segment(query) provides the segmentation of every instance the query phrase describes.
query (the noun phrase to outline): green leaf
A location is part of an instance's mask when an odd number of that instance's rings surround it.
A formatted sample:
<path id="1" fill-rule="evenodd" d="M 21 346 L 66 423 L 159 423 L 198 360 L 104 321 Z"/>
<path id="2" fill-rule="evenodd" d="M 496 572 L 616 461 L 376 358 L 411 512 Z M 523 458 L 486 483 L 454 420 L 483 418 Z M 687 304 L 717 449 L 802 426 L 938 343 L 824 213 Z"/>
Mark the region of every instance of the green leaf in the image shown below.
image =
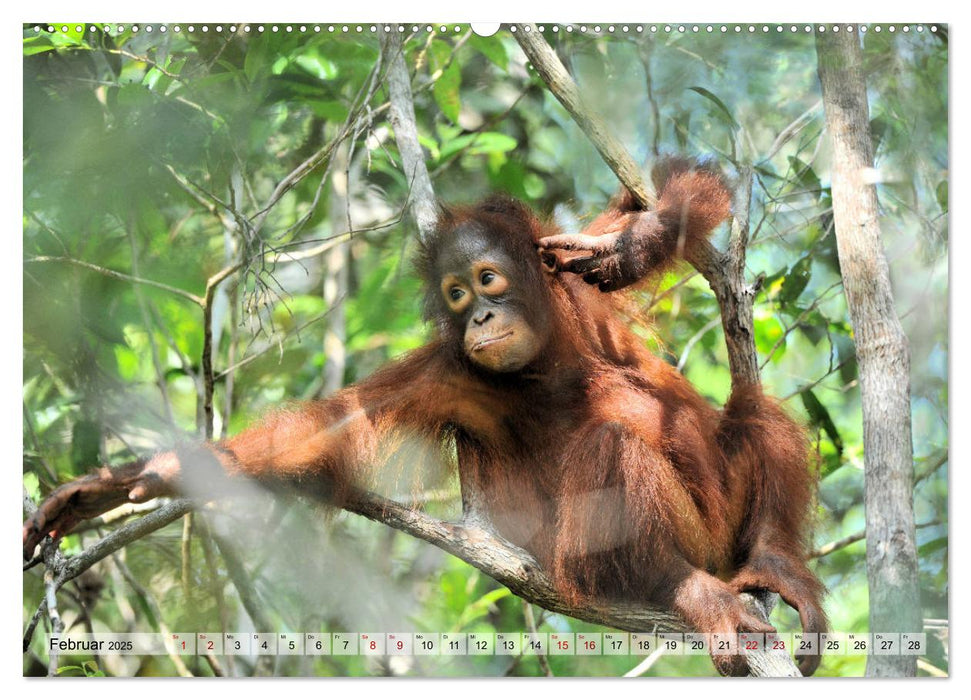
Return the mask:
<path id="1" fill-rule="evenodd" d="M 460 111 L 460 95 L 461 73 L 460 68 L 453 62 L 434 83 L 433 92 L 435 100 L 442 112 L 451 122 L 457 123 Z"/>
<path id="2" fill-rule="evenodd" d="M 878 116 L 870 120 L 870 134 L 874 153 L 879 152 L 882 143 L 888 135 L 892 133 L 892 129 L 891 124 L 887 118 L 883 116 Z"/>
<path id="3" fill-rule="evenodd" d="M 338 74 L 337 66 L 331 61 L 315 53 L 303 54 L 296 57 L 295 62 L 298 66 L 321 81 L 334 79 Z"/>
<path id="4" fill-rule="evenodd" d="M 52 33 L 44 33 L 40 36 L 46 36 L 50 43 L 58 47 L 76 47 L 84 44 L 87 25 L 74 22 L 56 22 L 51 24 L 56 30 Z M 61 31 L 61 27 L 67 27 L 66 33 Z M 79 26 L 81 31 L 76 31 Z"/>
<path id="5" fill-rule="evenodd" d="M 789 267 L 783 267 L 775 272 L 764 276 L 762 284 L 762 289 L 766 294 L 767 297 L 771 298 L 775 297 L 778 293 Z"/>
<path id="6" fill-rule="evenodd" d="M 456 61 L 452 60 L 453 47 L 445 41 L 436 38 L 429 47 L 429 69 L 433 76 L 439 71 L 443 71 L 435 81 L 433 88 L 433 95 L 437 104 L 445 116 L 453 123 L 457 122 L 460 109 L 460 98 L 461 70 Z"/>
<path id="7" fill-rule="evenodd" d="M 141 359 L 138 353 L 131 348 L 121 344 L 117 344 L 113 346 L 119 377 L 126 381 L 135 381 L 141 368 Z"/>
<path id="8" fill-rule="evenodd" d="M 105 673 L 99 669 L 97 663 L 92 660 L 83 661 L 81 667 L 63 667 L 66 668 L 79 668 L 86 677 L 105 677 Z"/>
<path id="9" fill-rule="evenodd" d="M 479 132 L 474 140 L 468 152 L 477 155 L 498 152 L 506 152 L 514 150 L 519 144 L 517 140 L 505 134 L 498 132 Z"/>
<path id="10" fill-rule="evenodd" d="M 791 186 L 790 191 L 795 190 L 804 193 L 813 194 L 818 200 L 822 195 L 823 190 L 819 179 L 811 166 L 794 156 L 789 156 L 788 159 L 794 177 L 791 181 Z"/>
<path id="11" fill-rule="evenodd" d="M 812 261 L 810 256 L 806 255 L 791 266 L 783 281 L 779 291 L 778 299 L 783 304 L 789 304 L 795 301 L 805 289 L 809 282 L 811 277 L 811 267 Z"/>
<path id="12" fill-rule="evenodd" d="M 784 338 L 785 329 L 779 319 L 767 311 L 759 311 L 754 321 L 754 330 L 756 347 L 760 353 L 767 355 L 774 352 L 772 359 L 777 362 L 785 352 L 786 344 Z"/>
<path id="13" fill-rule="evenodd" d="M 23 44 L 22 51 L 24 56 L 29 56 L 44 52 L 53 50 L 55 47 L 45 34 L 37 36 L 27 37 L 23 39 Z"/>
<path id="14" fill-rule="evenodd" d="M 842 456 L 843 448 L 843 442 L 838 430 L 833 421 L 827 408 L 822 404 L 811 390 L 808 389 L 800 392 L 800 396 L 813 425 L 821 429 L 827 434 L 836 450 L 838 455 Z"/>
<path id="15" fill-rule="evenodd" d="M 439 159 L 444 160 L 460 151 L 464 151 L 466 155 L 481 155 L 496 152 L 507 152 L 516 148 L 519 144 L 515 139 L 499 132 L 484 132 L 480 133 L 466 134 L 443 142 Z"/>
<path id="16" fill-rule="evenodd" d="M 534 200 L 542 198 L 546 192 L 546 184 L 545 180 L 535 173 L 530 172 L 525 175 L 523 183 L 526 194 L 528 199 Z"/>
<path id="17" fill-rule="evenodd" d="M 942 180 L 936 188 L 935 193 L 937 201 L 943 213 L 948 213 L 948 195 L 949 189 L 947 180 Z"/>
<path id="18" fill-rule="evenodd" d="M 508 67 L 508 56 L 504 45 L 501 39 L 496 35 L 488 37 L 481 37 L 477 35 L 473 35 L 469 41 L 470 46 L 481 53 L 490 61 L 502 70 L 506 71 Z"/>
<path id="19" fill-rule="evenodd" d="M 725 104 L 714 94 L 708 90 L 699 86 L 691 86 L 688 89 L 693 91 L 711 101 L 718 109 L 729 125 L 739 129 L 739 125 Z"/>
<path id="20" fill-rule="evenodd" d="M 348 110 L 346 105 L 342 102 L 331 100 L 309 100 L 305 103 L 312 108 L 315 114 L 329 121 L 340 122 L 344 121 L 348 115 Z"/>
<path id="21" fill-rule="evenodd" d="M 801 333 L 807 337 L 814 346 L 818 344 L 822 339 L 826 337 L 826 332 L 829 326 L 829 322 L 827 318 L 817 310 L 813 310 L 806 315 L 800 323 L 798 327 Z"/>
<path id="22" fill-rule="evenodd" d="M 523 199 L 528 199 L 525 183 L 527 173 L 522 164 L 515 160 L 509 160 L 502 164 L 495 173 L 490 173 L 490 183 L 494 189 L 500 189 L 513 196 Z"/>
<path id="23" fill-rule="evenodd" d="M 839 372 L 841 381 L 846 385 L 853 381 L 858 377 L 858 364 L 855 355 L 857 349 L 847 329 L 847 335 L 834 335 L 834 341 L 836 346 L 837 354 L 841 364 Z"/>
<path id="24" fill-rule="evenodd" d="M 244 73 L 250 82 L 254 82 L 263 74 L 267 72 L 267 58 L 268 46 L 266 41 L 261 39 L 256 39 L 248 44 L 243 67 Z"/>
<path id="25" fill-rule="evenodd" d="M 921 557 L 924 557 L 933 553 L 947 548 L 948 544 L 948 537 L 940 537 L 929 541 L 918 547 L 918 552 Z"/>
<path id="26" fill-rule="evenodd" d="M 101 433 L 99 424 L 91 420 L 79 419 L 72 428 L 71 451 L 71 461 L 75 469 L 75 473 L 82 473 L 87 469 L 98 464 L 99 458 Z"/>
<path id="27" fill-rule="evenodd" d="M 488 592 L 465 608 L 459 620 L 455 625 L 454 629 L 459 630 L 465 629 L 468 625 L 476 619 L 485 616 L 490 611 L 499 600 L 512 595 L 510 591 L 506 588 L 499 588 Z"/>
<path id="28" fill-rule="evenodd" d="M 424 148 L 428 150 L 432 160 L 439 161 L 441 158 L 440 148 L 438 142 L 432 138 L 419 133 L 418 138 L 419 138 L 419 142 Z"/>

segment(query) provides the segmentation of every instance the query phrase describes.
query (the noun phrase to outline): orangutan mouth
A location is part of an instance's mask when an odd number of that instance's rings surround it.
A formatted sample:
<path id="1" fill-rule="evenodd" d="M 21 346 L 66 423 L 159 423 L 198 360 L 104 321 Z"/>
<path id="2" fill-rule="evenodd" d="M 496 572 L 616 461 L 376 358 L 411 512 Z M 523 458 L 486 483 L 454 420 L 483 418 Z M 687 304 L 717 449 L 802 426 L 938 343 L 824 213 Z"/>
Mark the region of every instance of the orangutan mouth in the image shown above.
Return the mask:
<path id="1" fill-rule="evenodd" d="M 504 333 L 477 341 L 472 347 L 472 351 L 475 352 L 479 351 L 490 345 L 498 342 L 513 335 L 513 331 L 511 330 Z"/>

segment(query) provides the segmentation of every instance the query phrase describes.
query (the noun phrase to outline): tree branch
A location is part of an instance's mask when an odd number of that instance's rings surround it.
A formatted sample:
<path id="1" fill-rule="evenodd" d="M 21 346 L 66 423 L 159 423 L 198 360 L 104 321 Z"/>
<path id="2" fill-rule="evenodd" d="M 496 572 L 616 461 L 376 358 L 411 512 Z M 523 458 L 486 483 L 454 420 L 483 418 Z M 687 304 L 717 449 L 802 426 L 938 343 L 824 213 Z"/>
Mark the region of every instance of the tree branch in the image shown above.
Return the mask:
<path id="1" fill-rule="evenodd" d="M 601 116 L 587 106 L 584 102 L 578 87 L 535 24 L 515 24 L 515 38 L 552 93 L 571 115 L 621 181 L 629 188 L 641 205 L 653 208 L 656 201 L 655 195 L 640 175 L 640 168 L 623 146 L 614 136 Z"/>
<path id="2" fill-rule="evenodd" d="M 59 566 L 55 564 L 55 587 L 59 588 L 69 581 L 75 578 L 99 561 L 132 542 L 149 534 L 176 520 L 194 508 L 192 502 L 187 499 L 179 499 L 171 502 L 161 508 L 119 528 L 78 554 L 64 560 Z"/>
<path id="3" fill-rule="evenodd" d="M 344 509 L 419 538 L 459 558 L 508 588 L 516 595 L 547 610 L 585 621 L 631 632 L 659 631 L 678 632 L 691 631 L 679 616 L 667 609 L 590 599 L 577 605 L 564 602 L 554 589 L 551 579 L 531 554 L 494 533 L 479 522 L 447 522 L 369 492 L 357 491 L 344 503 Z M 56 559 L 48 562 L 55 590 L 124 546 L 172 522 L 193 509 L 194 503 L 186 498 L 170 502 L 158 510 L 121 527 L 73 557 L 65 559 L 55 550 Z M 789 658 L 760 652 L 746 657 L 755 675 L 793 675 L 795 668 Z M 218 544 L 246 608 L 257 625 L 262 618 L 260 607 L 251 596 L 241 564 L 227 560 L 227 549 L 224 542 Z M 743 593 L 742 598 L 751 611 L 764 617 L 771 608 L 756 596 Z"/>
<path id="4" fill-rule="evenodd" d="M 215 375 L 212 358 L 213 348 L 213 334 L 212 313 L 214 297 L 219 284 L 243 266 L 240 262 L 227 266 L 211 277 L 207 281 L 203 307 L 203 328 L 204 338 L 201 362 L 202 366 L 203 398 L 203 405 L 205 436 L 207 440 L 212 440 L 214 427 L 214 417 L 213 400 L 215 384 Z"/>
<path id="5" fill-rule="evenodd" d="M 409 184 L 411 209 L 419 230 L 420 238 L 424 240 L 433 233 L 437 220 L 437 207 L 423 152 L 419 142 L 411 86 L 411 79 L 404 57 L 400 35 L 395 30 L 381 35 L 382 59 L 387 66 L 386 78 L 390 97 L 390 117 L 402 162 L 404 173 Z"/>
<path id="6" fill-rule="evenodd" d="M 25 262 L 30 263 L 53 262 L 61 262 L 88 269 L 108 277 L 143 285 L 154 287 L 181 297 L 201 306 L 205 303 L 201 297 L 181 289 L 156 281 L 137 277 L 106 268 L 84 261 L 64 256 L 35 256 L 26 259 Z"/>
<path id="7" fill-rule="evenodd" d="M 743 168 L 735 194 L 734 211 L 735 215 L 729 252 L 723 254 L 707 242 L 685 249 L 685 257 L 707 280 L 719 303 L 734 387 L 756 384 L 760 381 L 754 334 L 752 302 L 761 285 L 761 279 L 749 286 L 744 279 L 745 257 L 749 231 L 749 209 L 752 186 L 752 168 Z M 516 25 L 516 39 L 551 92 L 567 109 L 621 182 L 642 206 L 650 208 L 655 204 L 654 194 L 648 187 L 638 167 L 622 145 L 611 135 L 602 118 L 583 102 L 578 87 L 534 24 Z"/>
<path id="8" fill-rule="evenodd" d="M 692 631 L 679 616 L 668 609 L 589 599 L 576 606 L 563 601 L 555 590 L 549 577 L 532 555 L 489 530 L 478 521 L 455 523 L 442 521 L 371 493 L 357 492 L 344 505 L 345 509 L 404 532 L 446 551 L 478 569 L 509 589 L 516 595 L 547 610 L 585 621 L 631 632 L 642 632 L 650 630 L 677 632 Z M 799 676 L 798 671 L 789 657 L 760 652 L 746 657 L 754 675 L 770 676 Z M 752 595 L 742 594 L 742 598 L 749 610 L 766 620 L 772 606 Z"/>

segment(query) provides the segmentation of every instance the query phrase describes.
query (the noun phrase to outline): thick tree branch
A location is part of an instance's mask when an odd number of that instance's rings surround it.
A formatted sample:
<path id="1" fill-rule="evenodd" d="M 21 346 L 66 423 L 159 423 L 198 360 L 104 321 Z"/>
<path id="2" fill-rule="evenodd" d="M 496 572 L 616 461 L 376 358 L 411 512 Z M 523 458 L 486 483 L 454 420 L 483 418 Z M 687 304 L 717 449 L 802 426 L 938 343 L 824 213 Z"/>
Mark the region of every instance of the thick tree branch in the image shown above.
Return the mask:
<path id="1" fill-rule="evenodd" d="M 571 605 L 562 600 L 555 590 L 549 577 L 532 555 L 497 535 L 478 522 L 452 523 L 443 521 L 370 493 L 358 493 L 343 505 L 345 509 L 412 535 L 450 553 L 482 571 L 518 596 L 547 610 L 585 621 L 631 632 L 661 631 L 682 632 L 692 631 L 679 616 L 667 609 L 589 599 L 578 605 Z M 760 652 L 747 657 L 752 673 L 759 676 L 796 676 L 800 675 L 789 657 Z M 756 596 L 743 594 L 742 598 L 750 611 L 766 619 L 774 604 L 775 594 Z"/>
<path id="2" fill-rule="evenodd" d="M 461 559 L 508 588 L 516 595 L 547 610 L 589 622 L 631 632 L 667 631 L 672 632 L 691 631 L 677 615 L 666 609 L 595 600 L 586 601 L 579 605 L 568 604 L 559 597 L 549 577 L 532 555 L 497 535 L 476 521 L 457 523 L 444 521 L 369 492 L 356 492 L 344 505 L 345 509 L 423 540 Z M 180 499 L 171 502 L 154 512 L 121 527 L 73 557 L 64 559 L 56 549 L 48 564 L 55 590 L 129 543 L 165 526 L 193 509 L 193 501 Z M 760 653 L 747 656 L 753 674 L 777 676 L 798 674 L 789 657 Z M 751 611 L 765 617 L 772 606 L 756 596 L 743 594 L 742 598 Z M 257 624 L 262 618 L 255 600 L 247 598 L 247 588 L 243 584 L 244 603 Z M 246 577 L 239 563 L 238 576 L 232 576 L 238 587 Z M 227 552 L 221 543 L 220 548 L 225 558 Z M 25 649 L 30 639 L 25 637 Z"/>

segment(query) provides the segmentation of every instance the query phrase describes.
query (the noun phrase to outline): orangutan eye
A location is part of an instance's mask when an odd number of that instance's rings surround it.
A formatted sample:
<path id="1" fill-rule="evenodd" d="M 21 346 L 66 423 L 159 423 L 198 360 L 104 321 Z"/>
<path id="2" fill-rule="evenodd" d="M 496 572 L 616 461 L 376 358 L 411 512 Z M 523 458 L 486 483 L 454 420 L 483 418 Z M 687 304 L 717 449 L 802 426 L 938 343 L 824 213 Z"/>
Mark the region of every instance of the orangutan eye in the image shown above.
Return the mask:
<path id="1" fill-rule="evenodd" d="M 449 291 L 449 296 L 452 301 L 457 301 L 463 297 L 465 293 L 464 290 L 458 287 L 452 287 Z"/>
<path id="2" fill-rule="evenodd" d="M 496 274 L 491 271 L 483 271 L 480 276 L 480 282 L 483 286 L 487 286 L 493 282 L 496 278 Z"/>

